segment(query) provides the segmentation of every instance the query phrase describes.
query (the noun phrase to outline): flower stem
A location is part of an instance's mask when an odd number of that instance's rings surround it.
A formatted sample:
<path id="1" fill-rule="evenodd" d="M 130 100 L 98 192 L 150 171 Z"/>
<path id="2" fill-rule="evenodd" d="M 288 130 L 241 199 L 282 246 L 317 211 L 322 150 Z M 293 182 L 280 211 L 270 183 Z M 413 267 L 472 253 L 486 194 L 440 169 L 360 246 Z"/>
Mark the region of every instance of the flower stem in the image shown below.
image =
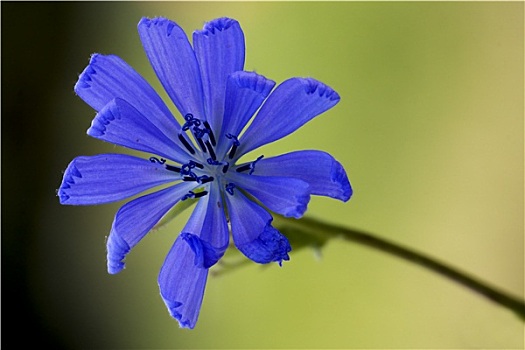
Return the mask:
<path id="1" fill-rule="evenodd" d="M 276 215 L 274 224 L 284 233 L 300 231 L 314 236 L 316 242 L 323 244 L 330 238 L 339 237 L 349 241 L 367 246 L 371 248 L 385 252 L 408 261 L 432 271 L 450 279 L 476 292 L 494 302 L 514 312 L 525 322 L 525 302 L 483 282 L 455 268 L 423 254 L 362 231 L 335 225 L 309 218 L 303 218 L 299 220 L 280 217 Z"/>

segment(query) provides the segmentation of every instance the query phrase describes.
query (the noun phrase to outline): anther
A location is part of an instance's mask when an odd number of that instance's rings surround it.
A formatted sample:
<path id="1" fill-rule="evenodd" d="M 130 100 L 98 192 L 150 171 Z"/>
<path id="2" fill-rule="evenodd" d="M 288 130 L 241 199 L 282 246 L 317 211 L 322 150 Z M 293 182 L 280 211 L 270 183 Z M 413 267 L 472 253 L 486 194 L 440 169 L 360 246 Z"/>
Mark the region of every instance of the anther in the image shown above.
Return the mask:
<path id="1" fill-rule="evenodd" d="M 204 196 L 208 194 L 208 192 L 206 191 L 201 191 L 203 192 L 199 192 L 194 194 L 194 198 L 199 198 Z"/>
<path id="2" fill-rule="evenodd" d="M 236 172 L 241 172 L 246 171 L 251 169 L 251 163 L 247 164 L 241 166 L 237 168 L 236 167 Z"/>
<path id="3" fill-rule="evenodd" d="M 200 184 L 204 184 L 210 182 L 212 182 L 214 179 L 215 178 L 210 176 L 204 175 L 200 176 L 202 177 L 197 178 L 197 180 Z"/>
<path id="4" fill-rule="evenodd" d="M 182 201 L 192 198 L 200 198 L 208 194 L 208 192 L 207 191 L 203 191 L 195 193 L 196 192 L 190 191 L 182 197 L 181 200 Z"/>
<path id="5" fill-rule="evenodd" d="M 233 143 L 228 156 L 231 160 L 233 158 L 240 143 L 235 135 L 229 133 L 225 135 L 227 136 L 226 137 L 233 140 Z"/>
<path id="6" fill-rule="evenodd" d="M 203 124 L 206 129 L 210 139 L 212 145 L 215 146 L 216 146 L 216 141 L 212 130 L 208 122 L 206 121 L 204 121 Z"/>
<path id="7" fill-rule="evenodd" d="M 229 167 L 229 163 L 226 162 L 226 165 L 223 167 L 222 172 L 225 173 L 228 171 Z"/>
<path id="8" fill-rule="evenodd" d="M 207 147 L 209 152 L 212 159 L 214 160 L 218 159 L 216 157 L 215 151 L 214 153 L 213 146 L 209 143 L 211 142 L 207 140 L 205 143 Z"/>
<path id="9" fill-rule="evenodd" d="M 228 155 L 229 158 L 232 159 L 233 159 L 234 156 L 238 146 L 237 147 L 234 143 L 234 145 L 232 145 L 232 147 Z"/>
<path id="10" fill-rule="evenodd" d="M 181 172 L 181 168 L 174 166 L 166 164 L 165 167 L 167 170 L 179 173 Z"/>
<path id="11" fill-rule="evenodd" d="M 195 154 L 195 151 L 188 141 L 186 139 L 183 134 L 179 134 L 178 137 L 179 139 L 186 148 L 191 154 Z"/>
<path id="12" fill-rule="evenodd" d="M 203 152 L 206 153 L 206 147 L 201 137 L 196 136 L 196 139 Z"/>

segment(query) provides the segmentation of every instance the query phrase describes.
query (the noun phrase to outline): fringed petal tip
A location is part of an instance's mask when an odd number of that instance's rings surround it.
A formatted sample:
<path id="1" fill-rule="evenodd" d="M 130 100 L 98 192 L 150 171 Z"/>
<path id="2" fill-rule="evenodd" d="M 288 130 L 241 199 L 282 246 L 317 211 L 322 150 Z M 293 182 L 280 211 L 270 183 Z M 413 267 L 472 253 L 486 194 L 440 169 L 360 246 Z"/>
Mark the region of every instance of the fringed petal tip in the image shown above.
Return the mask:
<path id="1" fill-rule="evenodd" d="M 79 77 L 74 87 L 74 90 L 77 95 L 81 95 L 80 94 L 79 92 L 83 89 L 87 89 L 91 87 L 92 78 L 92 75 L 96 74 L 96 72 L 93 66 L 96 59 L 99 54 L 93 54 L 90 59 L 90 61 L 88 65 L 79 76 Z"/>
<path id="2" fill-rule="evenodd" d="M 334 160 L 332 164 L 331 175 L 331 181 L 339 185 L 339 189 L 338 193 L 334 193 L 333 198 L 338 199 L 344 202 L 348 201 L 351 197 L 353 193 L 353 190 L 350 183 L 345 170 L 343 166 L 339 162 Z"/>
<path id="3" fill-rule="evenodd" d="M 120 114 L 119 108 L 117 104 L 117 99 L 114 99 L 107 104 L 95 117 L 92 122 L 90 127 L 86 133 L 90 136 L 95 138 L 99 138 L 106 134 L 106 130 L 108 125 L 117 118 Z"/>
<path id="4" fill-rule="evenodd" d="M 166 24 L 167 24 L 166 32 L 167 36 L 170 36 L 172 30 L 175 26 L 174 22 L 164 17 L 156 17 L 152 18 L 144 17 L 139 21 L 138 26 L 138 28 L 145 27 L 149 28 L 152 26 L 162 26 Z"/>
<path id="5" fill-rule="evenodd" d="M 308 95 L 316 93 L 321 97 L 323 97 L 331 101 L 336 101 L 336 103 L 341 99 L 338 93 L 330 87 L 315 79 L 311 78 L 302 78 L 301 81 L 305 88 L 305 90 Z"/>
<path id="6" fill-rule="evenodd" d="M 237 248 L 245 255 L 253 261 L 262 264 L 273 262 L 278 262 L 281 266 L 283 260 L 288 261 L 289 257 L 288 253 L 291 251 L 291 247 L 287 238 L 276 229 L 268 223 L 261 234 L 254 240 L 250 242 L 242 244 L 237 244 Z"/>
<path id="7" fill-rule="evenodd" d="M 183 33 L 182 28 L 178 24 L 171 20 L 167 18 L 163 17 L 158 17 L 150 18 L 144 17 L 139 21 L 138 25 L 139 33 L 142 29 L 146 28 L 151 29 L 155 29 L 152 27 L 163 28 L 164 32 L 167 38 L 171 36 L 174 29 L 177 28 L 179 29 L 174 32 L 177 33 Z M 159 33 L 163 33 L 160 30 Z"/>
<path id="8" fill-rule="evenodd" d="M 238 88 L 243 89 L 247 89 L 252 90 L 256 93 L 261 95 L 267 97 L 275 85 L 275 81 L 274 81 L 254 72 L 244 71 L 235 72 L 228 77 L 230 83 L 234 83 Z"/>
<path id="9" fill-rule="evenodd" d="M 91 55 L 89 63 L 80 75 L 74 87 L 74 90 L 76 94 L 82 97 L 82 90 L 91 88 L 93 80 L 93 75 L 97 74 L 97 70 L 99 65 L 99 61 L 106 59 L 110 60 L 119 59 L 114 55 L 104 55 L 97 53 Z"/>
<path id="10" fill-rule="evenodd" d="M 188 318 L 184 318 L 182 314 L 177 310 L 182 304 L 181 302 L 169 300 L 165 298 L 164 297 L 161 292 L 161 296 L 164 301 L 165 304 L 168 309 L 170 316 L 178 321 L 179 325 L 180 328 L 184 328 L 193 329 L 195 326 L 195 322 L 193 322 L 189 319 Z"/>
<path id="11" fill-rule="evenodd" d="M 113 274 L 117 274 L 125 267 L 125 263 L 123 261 L 125 257 L 130 251 L 130 247 L 128 243 L 116 233 L 116 231 L 112 230 L 108 238 L 107 243 L 107 265 L 108 273 Z"/>
<path id="12" fill-rule="evenodd" d="M 226 30 L 234 25 L 239 26 L 239 22 L 235 20 L 230 18 L 225 17 L 221 17 L 210 21 L 205 23 L 202 30 L 198 31 L 196 31 L 196 33 L 207 36 L 212 35 L 214 35 L 216 31 L 221 31 Z"/>
<path id="13" fill-rule="evenodd" d="M 75 184 L 75 179 L 79 179 L 83 177 L 80 172 L 76 166 L 76 159 L 73 159 L 68 166 L 64 172 L 62 183 L 57 191 L 57 195 L 59 199 L 60 204 L 75 204 L 70 202 L 70 196 L 67 191 L 72 187 L 70 186 Z"/>

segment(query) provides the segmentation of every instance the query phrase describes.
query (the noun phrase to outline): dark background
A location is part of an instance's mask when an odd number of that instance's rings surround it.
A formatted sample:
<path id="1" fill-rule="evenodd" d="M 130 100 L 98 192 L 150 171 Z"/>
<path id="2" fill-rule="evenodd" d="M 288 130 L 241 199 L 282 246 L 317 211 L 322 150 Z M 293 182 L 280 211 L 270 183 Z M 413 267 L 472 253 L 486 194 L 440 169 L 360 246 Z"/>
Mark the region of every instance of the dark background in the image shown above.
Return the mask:
<path id="1" fill-rule="evenodd" d="M 57 329 L 52 329 L 42 320 L 33 295 L 30 295 L 31 271 L 39 268 L 34 256 L 40 215 L 46 214 L 38 208 L 60 206 L 54 190 L 59 186 L 63 169 L 71 159 L 63 150 L 82 146 L 71 142 L 74 138 L 65 136 L 68 131 L 64 129 L 77 116 L 54 113 L 53 103 L 82 105 L 72 90 L 78 74 L 88 62 L 90 52 L 71 49 L 79 40 L 94 52 L 103 48 L 100 41 L 96 39 L 99 33 L 107 30 L 118 10 L 123 8 L 115 3 L 56 3 L 5 2 L 1 4 L 2 38 L 1 51 L 2 90 L 1 94 L 2 134 L 1 145 L 2 167 L 2 222 L 2 348 L 7 349 L 31 348 L 36 345 L 40 348 L 67 349 L 62 336 Z M 86 347 L 104 344 L 104 333 L 97 339 L 85 339 Z M 77 314 L 70 320 L 82 326 L 85 321 L 83 315 Z M 86 121 L 92 114 L 88 108 L 80 106 L 86 110 Z"/>

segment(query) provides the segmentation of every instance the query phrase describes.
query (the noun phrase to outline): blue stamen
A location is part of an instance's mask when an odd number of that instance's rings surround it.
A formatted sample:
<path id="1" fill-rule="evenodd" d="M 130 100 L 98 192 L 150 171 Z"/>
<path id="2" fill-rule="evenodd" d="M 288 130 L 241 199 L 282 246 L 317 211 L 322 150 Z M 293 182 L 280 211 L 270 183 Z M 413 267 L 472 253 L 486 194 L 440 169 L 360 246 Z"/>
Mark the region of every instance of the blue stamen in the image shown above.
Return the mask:
<path id="1" fill-rule="evenodd" d="M 229 133 L 225 135 L 228 139 L 232 139 L 233 141 L 233 143 L 228 156 L 231 160 L 233 158 L 238 147 L 239 145 L 240 147 L 240 143 L 238 140 L 237 136 L 236 136 Z"/>
<path id="2" fill-rule="evenodd" d="M 182 201 L 192 198 L 199 198 L 204 196 L 208 194 L 208 192 L 206 191 L 199 192 L 195 193 L 192 191 L 190 191 L 182 197 L 181 200 Z"/>
<path id="3" fill-rule="evenodd" d="M 251 169 L 249 173 L 251 176 L 255 170 L 255 166 L 258 161 L 264 157 L 264 155 L 260 155 L 262 156 L 259 156 L 256 160 L 251 163 Z"/>
<path id="4" fill-rule="evenodd" d="M 190 163 L 194 165 L 196 167 L 200 169 L 203 169 L 204 167 L 203 165 L 197 162 L 195 162 L 190 160 Z"/>
<path id="5" fill-rule="evenodd" d="M 229 167 L 229 163 L 227 162 L 226 161 L 226 165 L 223 167 L 222 172 L 225 173 L 228 171 Z"/>
<path id="6" fill-rule="evenodd" d="M 196 168 L 203 169 L 204 167 L 203 165 L 192 160 L 190 160 L 187 164 L 183 164 L 180 170 L 180 173 L 183 175 L 187 175 L 195 179 L 199 178 L 198 177 L 195 173 L 191 171 L 192 169 Z"/>
<path id="7" fill-rule="evenodd" d="M 181 172 L 182 175 L 188 175 L 192 173 L 191 170 L 191 169 L 195 168 L 195 163 L 194 165 L 192 161 L 188 162 L 190 163 L 184 164 L 182 165 Z"/>
<path id="8" fill-rule="evenodd" d="M 237 187 L 236 186 L 234 183 L 228 183 L 227 185 L 226 183 L 225 190 L 231 195 L 235 194 L 234 193 L 233 189 Z"/>
<path id="9" fill-rule="evenodd" d="M 189 113 L 185 115 L 184 118 L 186 121 L 184 125 L 182 126 L 182 130 L 185 131 L 189 130 L 192 126 L 195 128 L 199 126 L 201 123 L 201 121 L 193 116 L 193 115 Z"/>
<path id="10" fill-rule="evenodd" d="M 202 152 L 205 153 L 209 152 L 212 158 L 216 160 L 216 156 L 213 147 L 216 146 L 216 140 L 213 133 L 212 129 L 207 121 L 202 121 L 189 113 L 184 116 L 185 121 L 186 121 L 182 127 L 182 131 L 187 131 L 191 129 L 192 133 Z M 189 142 L 180 134 L 179 138 L 186 148 L 194 155 L 195 151 Z M 204 141 L 204 136 L 208 133 L 208 140 Z M 203 127 L 199 126 L 203 125 Z"/>
<path id="11" fill-rule="evenodd" d="M 202 139 L 207 132 L 207 130 L 206 129 L 202 129 L 197 127 L 194 127 L 193 130 L 194 134 L 197 139 Z"/>
<path id="12" fill-rule="evenodd" d="M 232 139 L 233 140 L 233 144 L 237 146 L 241 145 L 240 144 L 240 142 L 238 140 L 237 136 L 236 136 L 232 134 L 229 133 L 225 135 L 228 139 Z"/>
<path id="13" fill-rule="evenodd" d="M 192 198 L 196 197 L 195 196 L 195 193 L 192 191 L 190 191 L 182 197 L 181 200 L 182 201 Z"/>
<path id="14" fill-rule="evenodd" d="M 261 155 L 254 161 L 250 163 L 246 164 L 243 165 L 237 168 L 236 167 L 236 172 L 243 172 L 249 170 L 249 175 L 252 175 L 255 170 L 255 166 L 258 161 L 264 157 L 264 155 Z"/>

